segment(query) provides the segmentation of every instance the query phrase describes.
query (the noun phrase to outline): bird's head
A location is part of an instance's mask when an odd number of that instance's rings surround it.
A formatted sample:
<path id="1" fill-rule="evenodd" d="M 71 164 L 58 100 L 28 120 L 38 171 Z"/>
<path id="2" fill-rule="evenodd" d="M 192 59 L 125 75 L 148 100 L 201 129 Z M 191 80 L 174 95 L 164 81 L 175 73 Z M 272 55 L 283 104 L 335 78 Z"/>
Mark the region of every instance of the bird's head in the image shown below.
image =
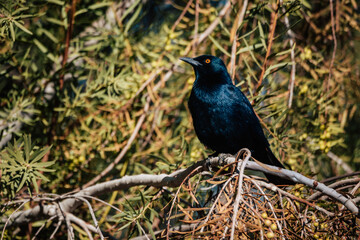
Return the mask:
<path id="1" fill-rule="evenodd" d="M 221 59 L 217 57 L 210 55 L 204 55 L 193 58 L 191 58 L 185 57 L 179 59 L 193 66 L 197 80 L 204 81 L 208 83 L 212 82 L 216 83 L 220 83 L 231 84 L 232 82 L 225 65 Z"/>

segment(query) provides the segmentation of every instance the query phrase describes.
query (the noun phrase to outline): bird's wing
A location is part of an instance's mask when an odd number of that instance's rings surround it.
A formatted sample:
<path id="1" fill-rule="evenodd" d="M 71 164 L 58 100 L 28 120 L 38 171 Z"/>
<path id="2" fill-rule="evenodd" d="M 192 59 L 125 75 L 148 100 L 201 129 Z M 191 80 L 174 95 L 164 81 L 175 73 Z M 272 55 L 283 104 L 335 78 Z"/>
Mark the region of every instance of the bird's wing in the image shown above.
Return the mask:
<path id="1" fill-rule="evenodd" d="M 229 98 L 225 100 L 232 104 L 229 105 L 234 106 L 232 110 L 235 115 L 239 117 L 239 121 L 248 123 L 249 131 L 254 138 L 256 142 L 265 144 L 265 146 L 270 146 L 265 136 L 258 118 L 255 113 L 251 104 L 244 94 L 237 87 L 233 85 L 226 85 L 225 91 L 228 93 L 223 95 Z"/>

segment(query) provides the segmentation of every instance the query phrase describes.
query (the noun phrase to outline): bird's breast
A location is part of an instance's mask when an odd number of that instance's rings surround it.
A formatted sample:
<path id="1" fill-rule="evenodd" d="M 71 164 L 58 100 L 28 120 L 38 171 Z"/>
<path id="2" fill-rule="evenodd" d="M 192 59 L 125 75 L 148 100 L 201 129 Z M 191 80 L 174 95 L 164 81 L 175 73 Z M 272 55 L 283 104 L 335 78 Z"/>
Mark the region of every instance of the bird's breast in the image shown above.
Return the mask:
<path id="1" fill-rule="evenodd" d="M 241 116 L 233 109 L 233 104 L 225 98 L 220 95 L 222 94 L 206 93 L 199 92 L 195 90 L 191 94 L 189 101 L 189 107 L 192 117 L 195 131 L 200 141 L 208 147 L 216 151 L 231 153 L 238 150 L 238 144 L 241 144 L 241 135 L 246 134 L 245 132 L 247 128 L 242 125 L 246 119 L 240 120 Z"/>

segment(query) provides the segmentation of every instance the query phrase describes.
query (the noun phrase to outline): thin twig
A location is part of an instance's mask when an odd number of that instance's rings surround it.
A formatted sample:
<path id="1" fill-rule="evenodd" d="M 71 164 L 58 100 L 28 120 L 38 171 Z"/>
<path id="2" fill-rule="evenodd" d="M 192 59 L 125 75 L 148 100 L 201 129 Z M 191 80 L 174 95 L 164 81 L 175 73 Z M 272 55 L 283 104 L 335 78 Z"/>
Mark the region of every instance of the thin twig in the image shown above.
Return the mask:
<path id="1" fill-rule="evenodd" d="M 31 200 L 27 200 L 23 202 L 19 207 L 15 209 L 15 211 L 11 213 L 11 214 L 6 221 L 3 228 L 1 236 L 1 240 L 3 240 L 4 235 L 5 231 L 6 228 L 9 222 L 12 218 L 15 213 L 27 203 Z"/>
<path id="2" fill-rule="evenodd" d="M 244 0 L 243 3 L 242 9 L 241 10 L 237 16 L 237 20 L 235 26 L 234 24 L 231 32 L 230 41 L 232 41 L 231 61 L 230 62 L 230 71 L 231 77 L 233 81 L 233 85 L 235 82 L 235 78 L 234 80 L 235 74 L 235 67 L 237 43 L 237 34 L 236 34 L 238 29 L 241 25 L 243 21 L 246 11 L 248 3 L 248 0 Z"/>
<path id="3" fill-rule="evenodd" d="M 66 214 L 67 212 L 63 210 L 62 206 L 56 201 L 56 205 L 57 205 L 59 210 L 62 215 L 62 216 L 64 219 L 67 227 L 68 235 L 68 239 L 74 239 L 74 235 L 73 228 L 71 224 L 70 220 L 67 216 Z"/>
<path id="4" fill-rule="evenodd" d="M 86 203 L 88 207 L 90 214 L 92 218 L 97 231 L 101 239 L 104 240 L 104 237 L 101 231 L 97 220 L 93 209 L 89 201 L 82 197 L 76 196 L 76 198 Z"/>
<path id="5" fill-rule="evenodd" d="M 176 21 L 173 25 L 171 29 L 171 32 L 174 32 L 176 27 L 180 22 L 185 15 L 185 14 L 188 10 L 193 1 L 194 0 L 189 0 L 187 4 L 180 15 Z"/>
<path id="6" fill-rule="evenodd" d="M 204 40 L 207 36 L 211 34 L 219 23 L 221 18 L 225 15 L 230 8 L 231 6 L 231 0 L 227 1 L 227 2 L 219 13 L 218 17 L 214 20 L 204 32 L 200 34 L 198 38 L 196 40 L 197 44 L 198 44 Z"/>
<path id="7" fill-rule="evenodd" d="M 247 163 L 251 157 L 251 152 L 247 149 L 245 149 L 246 155 L 245 159 L 243 161 L 239 161 L 237 165 L 237 169 L 239 172 L 239 180 L 236 198 L 234 204 L 234 209 L 233 213 L 232 222 L 231 232 L 230 239 L 232 240 L 234 239 L 235 231 L 235 226 L 237 222 L 237 215 L 240 201 L 242 200 L 242 189 L 244 173 L 245 168 Z M 238 161 L 241 153 L 242 155 L 243 150 L 240 150 L 236 157 L 235 161 Z"/>
<path id="8" fill-rule="evenodd" d="M 36 239 L 38 235 L 48 222 L 53 220 L 53 219 L 57 217 L 58 216 L 53 216 L 48 219 L 46 219 L 46 220 L 37 231 L 33 237 L 32 240 L 36 240 Z"/>
<path id="9" fill-rule="evenodd" d="M 261 86 L 264 76 L 267 65 L 267 61 L 269 56 L 270 56 L 272 44 L 274 37 L 276 27 L 277 23 L 278 13 L 279 4 L 279 0 L 277 0 L 277 9 L 275 9 L 275 11 L 272 15 L 272 21 L 271 30 L 268 37 L 268 43 L 266 55 L 264 61 L 262 68 L 262 71 L 260 76 L 258 82 L 256 89 L 257 89 Z M 255 96 L 257 93 L 258 92 L 255 92 Z"/>
<path id="10" fill-rule="evenodd" d="M 332 74 L 333 65 L 335 60 L 337 45 L 336 33 L 335 28 L 334 10 L 333 4 L 333 0 L 329 0 L 330 2 L 330 9 L 331 21 L 332 35 L 334 44 L 333 53 L 332 51 L 332 56 L 329 68 L 329 73 L 327 81 L 325 83 L 325 89 L 327 93 L 329 90 L 329 84 Z"/>
<path id="11" fill-rule="evenodd" d="M 338 176 L 331 177 L 323 180 L 320 182 L 325 183 L 335 181 L 339 179 L 346 178 L 346 177 L 350 177 L 358 175 L 360 175 L 360 171 L 355 171 L 357 172 L 353 172 L 351 173 L 345 174 Z"/>
<path id="12" fill-rule="evenodd" d="M 56 233 L 62 224 L 63 219 L 61 218 L 60 217 L 56 227 L 53 232 L 50 236 L 49 240 L 50 239 L 53 239 Z"/>
<path id="13" fill-rule="evenodd" d="M 329 151 L 327 154 L 327 155 L 330 159 L 334 161 L 345 170 L 346 173 L 352 173 L 354 172 L 348 164 L 344 162 L 341 158 L 334 154 L 333 152 Z"/>
<path id="14" fill-rule="evenodd" d="M 88 183 L 84 184 L 83 188 L 89 187 L 90 186 L 94 184 L 98 181 L 113 169 L 121 160 L 125 155 L 129 149 L 134 140 L 135 140 L 138 133 L 141 127 L 145 120 L 150 104 L 150 97 L 148 97 L 146 103 L 144 107 L 144 113 L 140 116 L 136 125 L 133 132 L 124 148 L 122 150 L 112 163 L 107 166 L 100 174 L 95 177 L 90 181 Z"/>
<path id="15" fill-rule="evenodd" d="M 191 224 L 187 225 L 183 225 L 177 226 L 170 228 L 170 236 L 171 234 L 171 233 L 176 232 L 174 233 L 179 233 L 181 231 L 187 231 L 192 230 L 199 224 Z M 133 238 L 130 239 L 133 240 L 145 240 L 149 238 L 147 237 L 152 237 L 152 235 L 150 234 L 145 234 L 147 235 L 140 236 Z M 155 237 L 156 236 L 161 234 L 165 230 L 159 230 L 155 232 L 154 233 Z"/>
<path id="16" fill-rule="evenodd" d="M 170 209 L 168 214 L 167 229 L 166 239 L 169 240 L 170 227 L 171 213 L 178 195 L 181 189 L 181 185 L 183 185 L 185 181 L 197 171 L 202 167 L 200 166 L 199 166 L 192 171 L 184 178 L 179 187 L 175 195 Z"/>
<path id="17" fill-rule="evenodd" d="M 296 73 L 295 51 L 295 45 L 294 47 L 295 41 L 295 39 L 294 34 L 290 27 L 290 24 L 288 16 L 285 14 L 285 26 L 288 28 L 287 33 L 290 39 L 289 42 L 290 42 L 291 52 L 291 64 L 292 62 L 291 70 L 290 79 L 288 87 L 289 94 L 288 101 L 288 108 L 292 108 L 293 94 L 295 81 Z M 285 9 L 283 7 L 284 13 L 285 11 Z M 282 5 L 282 0 L 280 2 Z"/>
<path id="18" fill-rule="evenodd" d="M 87 223 L 81 219 L 76 217 L 72 214 L 70 213 L 66 213 L 67 217 L 70 221 L 75 223 L 81 227 L 86 233 L 89 239 L 92 240 L 93 240 L 93 238 L 90 231 L 89 227 Z M 95 228 L 95 232 L 98 230 L 94 227 L 92 228 Z"/>
<path id="19" fill-rule="evenodd" d="M 251 180 L 253 183 L 262 194 L 264 198 L 269 206 L 272 212 L 275 219 L 275 221 L 279 230 L 281 234 L 282 239 L 285 239 L 284 236 L 283 230 L 282 229 L 281 224 L 280 224 L 275 212 L 274 208 L 269 199 L 266 195 L 262 188 L 257 183 L 257 181 Z"/>
<path id="20" fill-rule="evenodd" d="M 307 205 L 316 209 L 324 213 L 329 216 L 335 216 L 335 214 L 324 209 L 324 208 L 317 206 L 317 205 L 306 200 L 295 196 L 294 195 L 283 190 L 273 184 L 268 183 L 260 181 L 256 181 L 258 185 L 262 186 L 270 190 L 286 196 L 287 197 L 302 203 L 307 204 Z"/>
<path id="21" fill-rule="evenodd" d="M 72 0 L 72 2 L 68 19 L 69 23 L 66 34 L 66 39 L 64 53 L 62 61 L 62 70 L 59 81 L 60 85 L 60 91 L 63 87 L 64 83 L 64 76 L 65 66 L 67 62 L 69 53 L 69 49 L 71 36 L 73 30 L 73 26 L 75 17 L 76 5 L 76 0 Z"/>
<path id="22" fill-rule="evenodd" d="M 347 185 L 358 183 L 360 180 L 360 178 L 356 178 L 354 179 L 345 179 L 341 181 L 336 182 L 329 185 L 327 186 L 330 188 L 335 189 L 342 186 Z M 307 199 L 310 200 L 315 200 L 325 194 L 321 192 L 317 192 L 313 194 Z"/>
<path id="23" fill-rule="evenodd" d="M 213 211 L 214 210 L 216 205 L 220 198 L 222 193 L 225 189 L 226 187 L 233 178 L 239 174 L 233 174 L 224 184 L 222 188 L 218 194 L 218 195 L 214 202 L 213 202 L 211 207 L 208 213 L 206 218 L 202 224 L 203 224 L 202 228 L 201 228 L 200 232 L 203 232 L 206 225 L 205 225 L 209 220 Z"/>
<path id="24" fill-rule="evenodd" d="M 195 15 L 194 32 L 194 41 L 192 41 L 193 47 L 193 56 L 195 56 L 197 48 L 198 29 L 199 21 L 199 0 L 196 0 L 195 3 Z"/>

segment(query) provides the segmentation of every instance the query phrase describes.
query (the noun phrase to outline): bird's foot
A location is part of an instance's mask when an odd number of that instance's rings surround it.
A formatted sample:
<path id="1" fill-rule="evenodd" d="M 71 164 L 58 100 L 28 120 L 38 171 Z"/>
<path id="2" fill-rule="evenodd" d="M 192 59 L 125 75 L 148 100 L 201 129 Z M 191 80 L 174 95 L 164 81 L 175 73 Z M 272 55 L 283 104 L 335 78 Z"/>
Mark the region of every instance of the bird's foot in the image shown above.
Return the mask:
<path id="1" fill-rule="evenodd" d="M 221 167 L 226 165 L 226 159 L 233 156 L 232 154 L 224 153 L 213 153 L 207 158 L 211 161 L 207 161 L 206 166 L 207 164 L 207 169 L 210 171 L 218 171 Z M 213 163 L 216 162 L 216 166 L 213 166 Z"/>
<path id="2" fill-rule="evenodd" d="M 221 166 L 225 165 L 224 163 L 227 158 L 232 157 L 233 157 L 233 155 L 228 153 L 220 153 L 219 155 L 218 153 L 219 165 Z"/>

